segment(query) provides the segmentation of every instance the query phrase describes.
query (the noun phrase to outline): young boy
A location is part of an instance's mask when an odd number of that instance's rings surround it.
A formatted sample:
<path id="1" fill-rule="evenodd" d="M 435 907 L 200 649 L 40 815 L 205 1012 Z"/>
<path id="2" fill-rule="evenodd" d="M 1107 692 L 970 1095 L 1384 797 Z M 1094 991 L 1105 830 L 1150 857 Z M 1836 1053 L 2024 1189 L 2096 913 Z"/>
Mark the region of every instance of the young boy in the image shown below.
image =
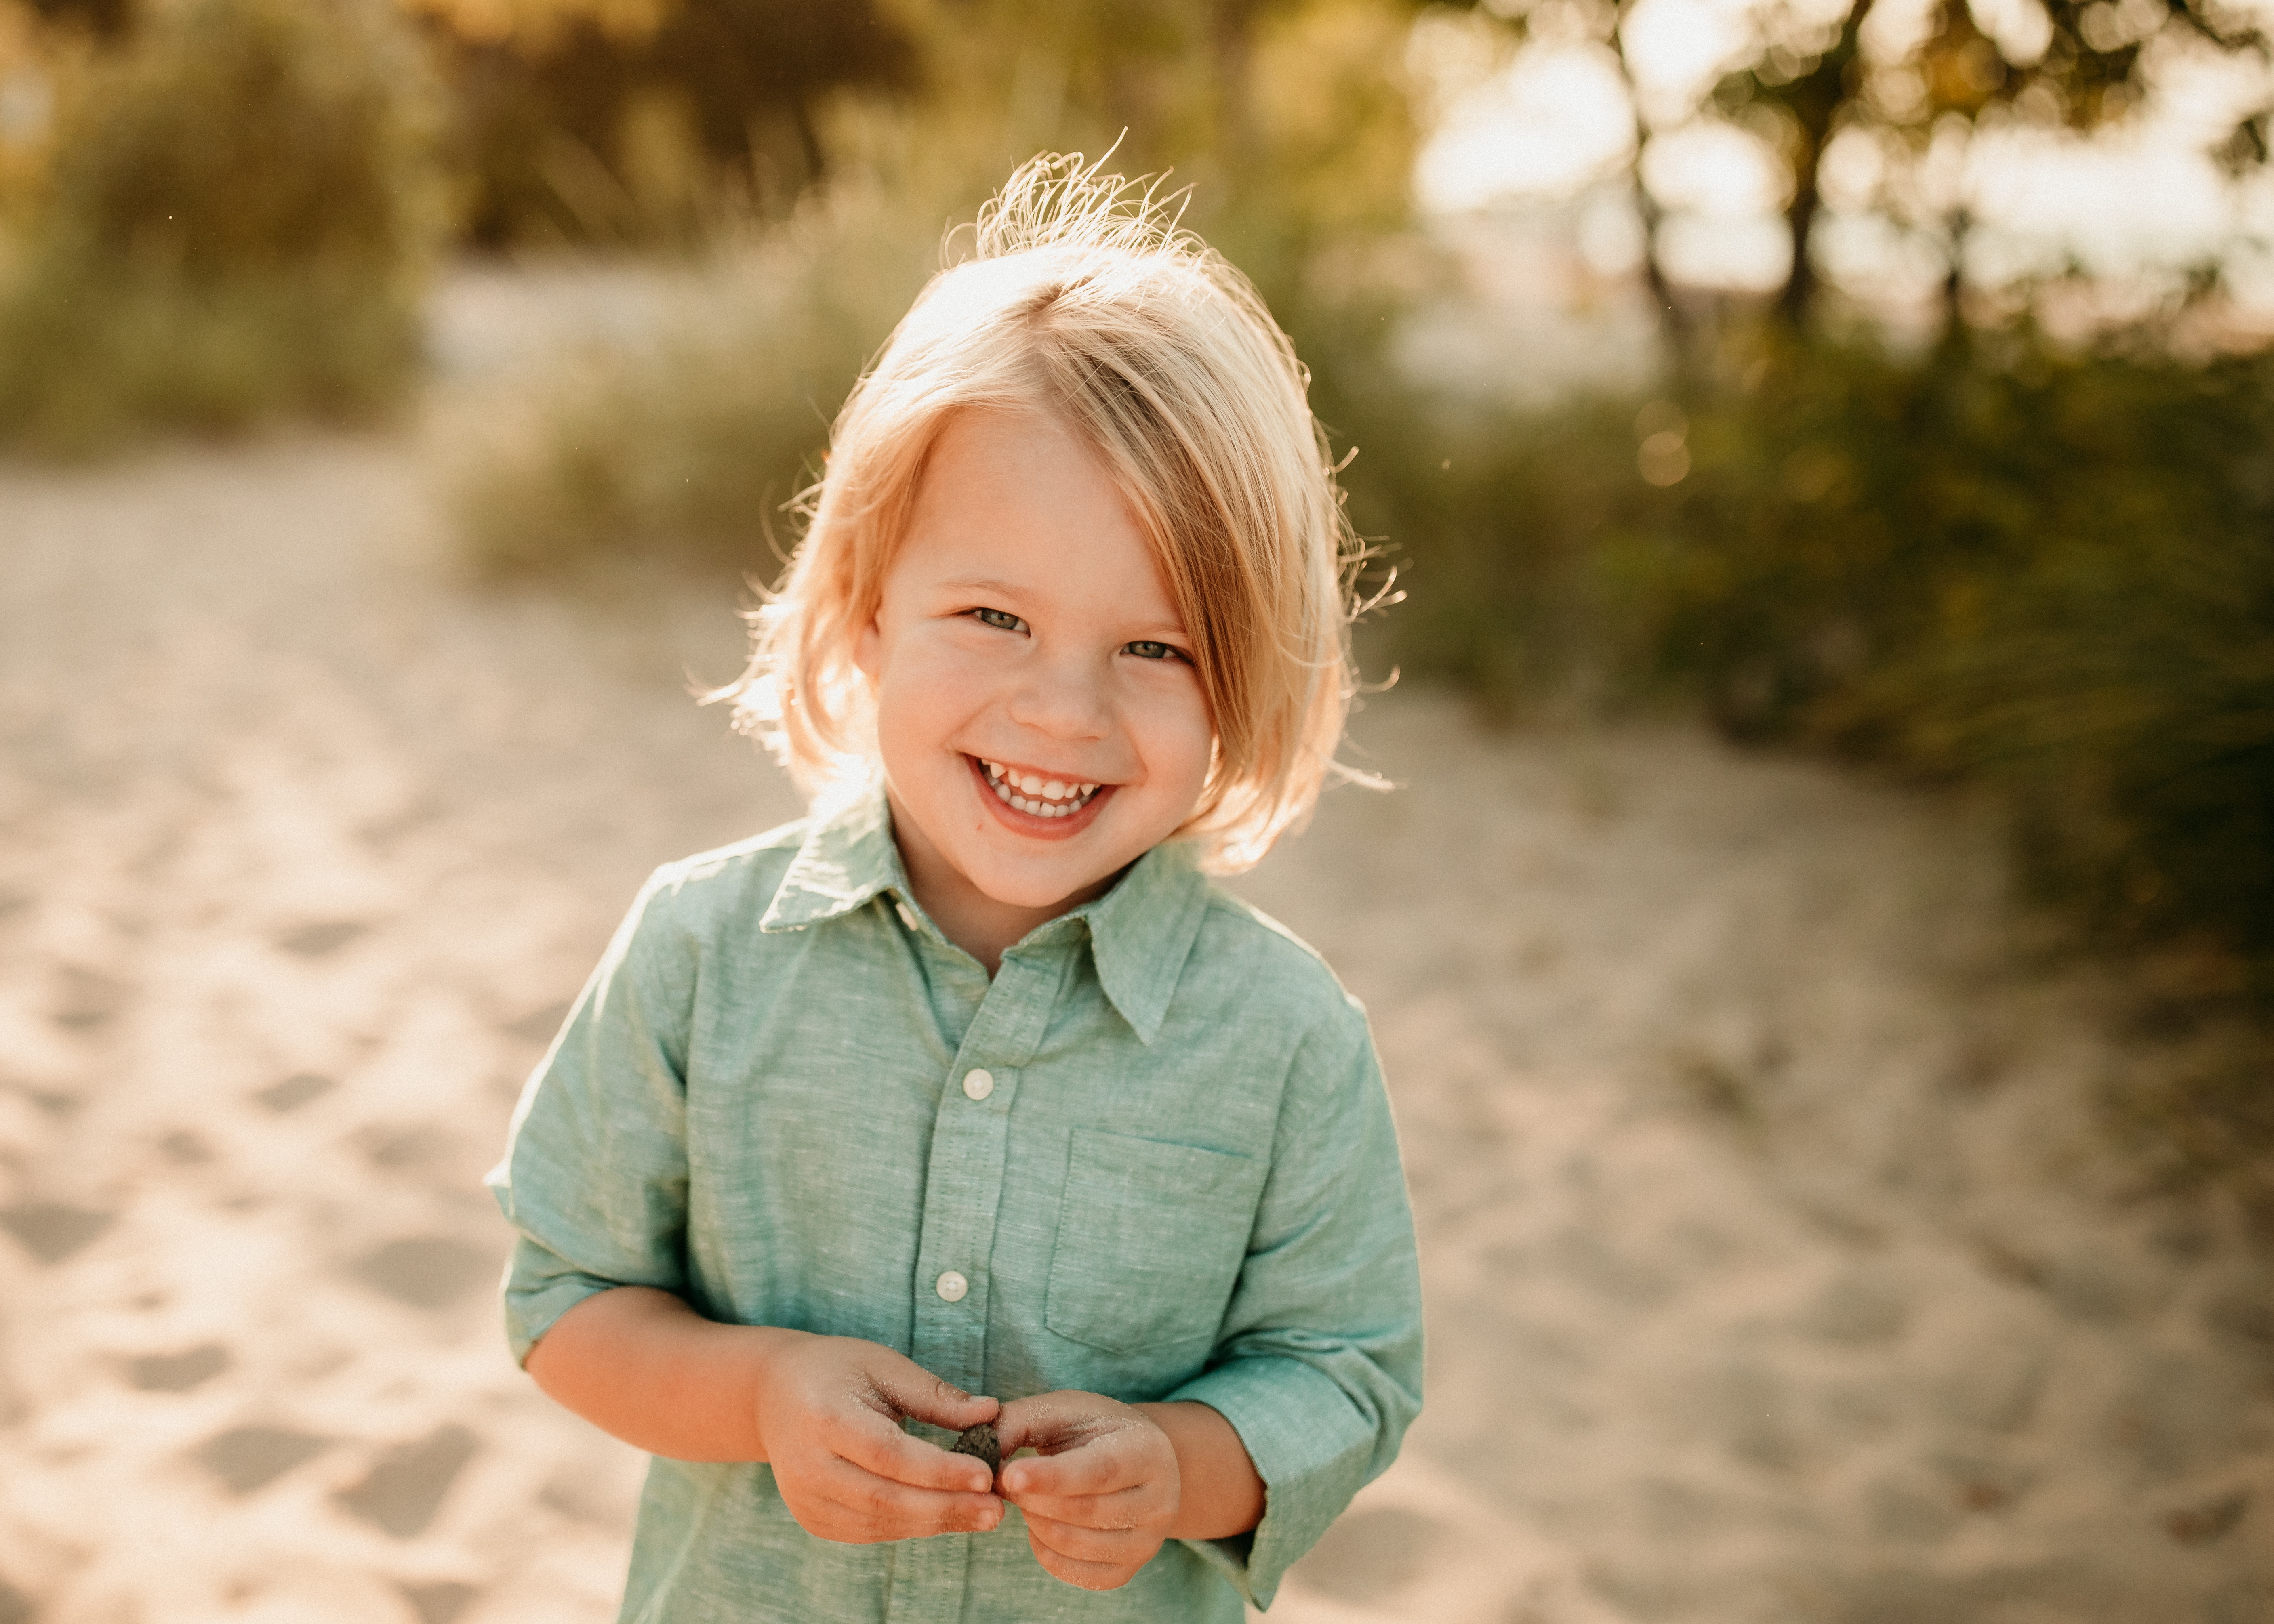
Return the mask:
<path id="1" fill-rule="evenodd" d="M 1362 1013 L 1310 951 L 1204 877 L 1250 863 L 1307 809 L 1330 771 L 1347 703 L 1348 535 L 1292 350 L 1237 272 L 1093 167 L 1051 158 L 1026 166 L 980 220 L 977 257 L 935 279 L 840 413 L 806 538 L 758 627 L 739 708 L 817 798 L 808 820 L 660 869 L 644 891 L 523 1098 L 493 1188 L 521 1236 L 505 1289 L 511 1343 L 546 1392 L 656 1457 L 644 1495 L 622 1619 L 649 1620 L 1239 1620 L 1393 1455 L 1419 1402 L 1420 1325 L 1413 1242 L 1389 1110 Z"/>

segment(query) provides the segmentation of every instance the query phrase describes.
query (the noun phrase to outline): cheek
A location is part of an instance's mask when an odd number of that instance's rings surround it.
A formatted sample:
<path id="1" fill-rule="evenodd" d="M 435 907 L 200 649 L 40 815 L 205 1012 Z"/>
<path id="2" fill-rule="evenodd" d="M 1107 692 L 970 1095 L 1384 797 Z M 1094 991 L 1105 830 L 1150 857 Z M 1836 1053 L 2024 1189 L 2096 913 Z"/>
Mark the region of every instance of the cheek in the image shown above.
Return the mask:
<path id="1" fill-rule="evenodd" d="M 1172 787 L 1196 799 L 1204 784 L 1213 755 L 1215 741 L 1207 703 L 1196 678 L 1149 697 L 1143 723 L 1144 751 L 1151 772 L 1164 788 Z"/>
<path id="2" fill-rule="evenodd" d="M 888 751 L 941 748 L 948 735 L 968 717 L 978 675 L 955 650 L 915 638 L 897 646 L 876 688 L 878 742 Z"/>

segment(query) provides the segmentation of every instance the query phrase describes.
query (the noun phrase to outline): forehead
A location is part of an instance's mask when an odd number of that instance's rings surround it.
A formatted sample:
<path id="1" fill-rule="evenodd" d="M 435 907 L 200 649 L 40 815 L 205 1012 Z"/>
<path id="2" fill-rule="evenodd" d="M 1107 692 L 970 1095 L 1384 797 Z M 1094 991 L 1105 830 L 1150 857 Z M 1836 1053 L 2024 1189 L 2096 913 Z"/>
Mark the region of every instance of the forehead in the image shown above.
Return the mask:
<path id="1" fill-rule="evenodd" d="M 986 581 L 1068 598 L 1122 598 L 1130 606 L 1161 612 L 1169 599 L 1148 526 L 1101 454 L 1064 420 L 1039 410 L 960 409 L 941 426 L 917 479 L 909 520 L 889 575 L 937 583 Z"/>

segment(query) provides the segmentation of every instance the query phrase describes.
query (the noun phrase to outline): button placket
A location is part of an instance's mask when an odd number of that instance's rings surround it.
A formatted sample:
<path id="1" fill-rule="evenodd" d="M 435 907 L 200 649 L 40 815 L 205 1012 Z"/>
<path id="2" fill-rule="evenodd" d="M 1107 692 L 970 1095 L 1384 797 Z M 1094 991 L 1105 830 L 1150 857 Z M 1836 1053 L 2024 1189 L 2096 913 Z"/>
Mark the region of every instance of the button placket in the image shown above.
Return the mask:
<path id="1" fill-rule="evenodd" d="M 912 1357 L 944 1380 L 970 1391 L 983 1391 L 989 1272 L 1019 1067 L 1037 1046 L 1063 981 L 1065 954 L 1007 957 L 982 1001 L 942 1088 L 929 1160 L 917 1266 Z"/>

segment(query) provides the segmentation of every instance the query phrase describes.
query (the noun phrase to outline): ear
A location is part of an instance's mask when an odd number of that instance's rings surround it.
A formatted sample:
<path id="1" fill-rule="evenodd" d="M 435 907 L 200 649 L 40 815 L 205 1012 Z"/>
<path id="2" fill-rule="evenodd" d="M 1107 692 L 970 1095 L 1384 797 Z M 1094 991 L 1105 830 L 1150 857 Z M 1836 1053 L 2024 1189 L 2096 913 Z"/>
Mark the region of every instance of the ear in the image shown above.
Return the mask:
<path id="1" fill-rule="evenodd" d="M 856 634 L 852 651 L 854 664 L 873 688 L 878 680 L 883 652 L 883 635 L 878 619 L 882 610 L 880 605 L 877 613 L 873 614 Z"/>

